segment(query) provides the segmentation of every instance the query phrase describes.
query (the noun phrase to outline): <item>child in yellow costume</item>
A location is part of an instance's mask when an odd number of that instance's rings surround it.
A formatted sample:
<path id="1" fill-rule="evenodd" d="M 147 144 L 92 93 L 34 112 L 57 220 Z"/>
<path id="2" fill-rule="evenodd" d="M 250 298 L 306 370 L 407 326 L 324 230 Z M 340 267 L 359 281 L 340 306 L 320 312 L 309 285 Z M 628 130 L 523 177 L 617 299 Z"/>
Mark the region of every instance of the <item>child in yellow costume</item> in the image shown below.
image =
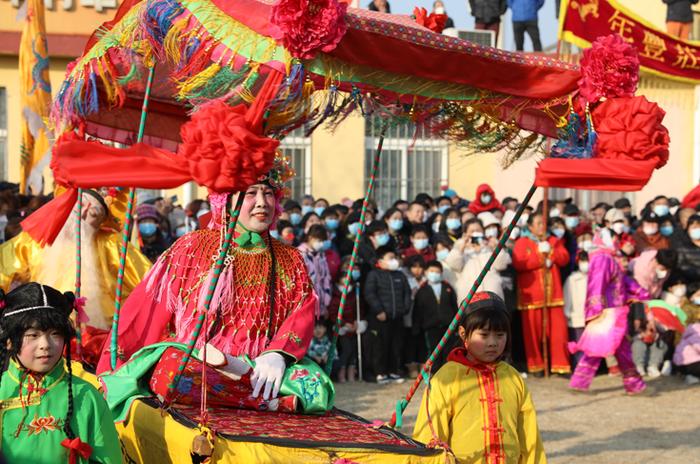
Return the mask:
<path id="1" fill-rule="evenodd" d="M 119 250 L 121 238 L 119 220 L 125 209 L 126 191 L 113 193 L 105 198 L 96 191 L 84 189 L 82 197 L 81 249 L 82 283 L 82 295 L 87 299 L 85 311 L 89 319 L 88 325 L 100 329 L 108 329 L 111 325 L 116 289 L 116 278 L 119 262 Z M 36 240 L 31 232 L 25 231 L 0 246 L 0 288 L 7 292 L 15 285 L 32 281 L 38 281 L 63 291 L 75 290 L 75 214 L 71 215 L 52 244 L 43 244 Z M 152 265 L 150 261 L 139 252 L 138 247 L 130 246 L 128 251 L 122 292 L 125 300 Z"/>
<path id="2" fill-rule="evenodd" d="M 495 464 L 516 463 L 525 464 L 545 463 L 546 459 L 536 420 L 534 405 L 525 383 L 517 371 L 502 360 L 507 353 L 510 345 L 510 319 L 503 300 L 492 292 L 479 292 L 473 299 L 458 331 L 464 345 L 454 349 L 448 356 L 448 361 L 433 377 L 423 397 L 414 432 L 414 438 L 425 443 L 449 447 L 460 464 L 473 463 Z"/>

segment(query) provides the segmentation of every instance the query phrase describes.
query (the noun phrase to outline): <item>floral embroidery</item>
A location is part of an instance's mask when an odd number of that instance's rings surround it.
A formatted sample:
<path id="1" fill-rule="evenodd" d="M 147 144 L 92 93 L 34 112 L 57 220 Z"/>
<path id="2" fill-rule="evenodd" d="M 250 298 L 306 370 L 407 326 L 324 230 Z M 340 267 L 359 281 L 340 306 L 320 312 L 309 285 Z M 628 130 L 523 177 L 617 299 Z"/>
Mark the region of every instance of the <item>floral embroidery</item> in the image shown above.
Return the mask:
<path id="1" fill-rule="evenodd" d="M 291 341 L 295 343 L 297 345 L 301 345 L 302 341 L 302 339 L 294 332 L 289 331 L 291 332 L 286 333 L 285 336 L 287 338 Z"/>
<path id="2" fill-rule="evenodd" d="M 36 414 L 34 418 L 26 427 L 26 430 L 30 436 L 33 435 L 37 435 L 43 432 L 50 432 L 55 431 L 60 429 L 62 420 L 54 417 L 50 415 L 46 417 L 38 417 Z"/>
<path id="3" fill-rule="evenodd" d="M 295 380 L 306 377 L 309 373 L 307 369 L 297 369 L 290 375 L 290 380 L 294 381 Z"/>

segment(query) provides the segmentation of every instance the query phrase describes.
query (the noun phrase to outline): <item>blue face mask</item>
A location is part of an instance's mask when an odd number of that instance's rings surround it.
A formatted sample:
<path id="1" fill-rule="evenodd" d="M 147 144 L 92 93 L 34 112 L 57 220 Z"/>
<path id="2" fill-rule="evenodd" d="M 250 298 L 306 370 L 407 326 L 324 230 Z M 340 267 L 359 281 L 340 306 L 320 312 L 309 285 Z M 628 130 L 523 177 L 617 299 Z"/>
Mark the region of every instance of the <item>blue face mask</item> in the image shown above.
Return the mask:
<path id="1" fill-rule="evenodd" d="M 426 275 L 428 281 L 433 284 L 438 283 L 442 280 L 442 276 L 441 273 L 435 272 L 427 272 Z"/>
<path id="2" fill-rule="evenodd" d="M 438 206 L 438 211 L 439 213 L 444 215 L 447 210 L 448 210 L 450 206 L 448 205 Z"/>
<path id="3" fill-rule="evenodd" d="M 690 229 L 688 233 L 690 238 L 695 241 L 700 240 L 700 228 L 696 228 L 694 229 Z"/>
<path id="4" fill-rule="evenodd" d="M 358 269 L 353 269 L 351 275 L 352 275 L 352 279 L 355 281 L 359 280 L 361 276 L 361 271 Z"/>
<path id="5" fill-rule="evenodd" d="M 378 247 L 384 246 L 388 244 L 390 237 L 387 233 L 383 233 L 375 236 L 376 243 Z"/>
<path id="6" fill-rule="evenodd" d="M 337 219 L 331 218 L 327 218 L 325 221 L 326 228 L 329 230 L 334 231 L 338 229 L 339 224 L 339 220 Z"/>
<path id="7" fill-rule="evenodd" d="M 348 230 L 351 236 L 356 236 L 359 232 L 361 224 L 358 222 L 354 222 L 356 223 L 352 223 L 348 226 Z"/>
<path id="8" fill-rule="evenodd" d="M 437 260 L 442 261 L 444 261 L 448 256 L 450 251 L 446 249 L 443 249 L 436 252 L 436 256 Z"/>
<path id="9" fill-rule="evenodd" d="M 289 216 L 290 222 L 293 226 L 297 226 L 301 223 L 302 217 L 302 215 L 298 213 L 291 213 Z"/>
<path id="10" fill-rule="evenodd" d="M 325 210 L 325 207 L 321 206 L 317 207 L 316 207 L 312 210 L 319 216 L 321 216 Z"/>
<path id="11" fill-rule="evenodd" d="M 565 230 L 561 228 L 557 228 L 552 230 L 552 234 L 558 238 L 562 238 L 564 236 L 565 232 Z"/>
<path id="12" fill-rule="evenodd" d="M 666 237 L 667 237 L 673 234 L 673 226 L 669 225 L 663 225 L 665 226 L 661 226 L 659 230 L 661 234 L 662 235 Z"/>
<path id="13" fill-rule="evenodd" d="M 392 230 L 396 232 L 401 230 L 403 227 L 404 223 L 403 219 L 393 219 L 391 220 L 390 220 L 388 225 Z"/>
<path id="14" fill-rule="evenodd" d="M 659 205 L 654 206 L 653 210 L 656 215 L 660 217 L 662 217 L 668 215 L 670 210 L 669 211 L 669 207 L 670 206 L 661 204 Z"/>
<path id="15" fill-rule="evenodd" d="M 422 250 L 428 247 L 429 243 L 429 239 L 416 239 L 413 241 L 413 245 L 416 250 Z"/>
<path id="16" fill-rule="evenodd" d="M 323 243 L 322 250 L 325 251 L 329 250 L 331 248 L 332 244 L 331 240 L 325 240 Z"/>
<path id="17" fill-rule="evenodd" d="M 456 218 L 448 218 L 445 223 L 446 223 L 447 228 L 450 230 L 457 230 L 461 227 L 461 223 L 460 219 Z"/>
<path id="18" fill-rule="evenodd" d="M 149 222 L 147 223 L 141 223 L 138 225 L 140 234 L 144 237 L 150 237 L 154 235 L 157 231 L 157 225 L 154 223 Z"/>
<path id="19" fill-rule="evenodd" d="M 269 231 L 270 236 L 278 241 L 280 236 L 278 231 L 273 229 Z"/>
<path id="20" fill-rule="evenodd" d="M 566 227 L 569 229 L 573 229 L 577 227 L 579 225 L 580 221 L 578 217 L 565 217 L 564 219 Z"/>
<path id="21" fill-rule="evenodd" d="M 308 205 L 304 205 L 303 207 L 302 205 L 301 212 L 302 216 L 304 216 L 309 213 L 313 211 L 313 207 Z"/>

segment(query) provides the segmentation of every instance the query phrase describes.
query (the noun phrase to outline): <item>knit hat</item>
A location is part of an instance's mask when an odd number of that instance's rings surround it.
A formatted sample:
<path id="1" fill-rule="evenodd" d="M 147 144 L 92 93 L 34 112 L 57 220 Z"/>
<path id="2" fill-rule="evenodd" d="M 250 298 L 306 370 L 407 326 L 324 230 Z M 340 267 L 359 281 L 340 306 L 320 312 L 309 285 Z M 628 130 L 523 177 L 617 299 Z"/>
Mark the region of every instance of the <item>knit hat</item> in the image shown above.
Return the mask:
<path id="1" fill-rule="evenodd" d="M 619 221 L 624 221 L 625 219 L 624 213 L 619 209 L 613 208 L 606 212 L 604 219 L 611 224 L 612 224 Z"/>
<path id="2" fill-rule="evenodd" d="M 150 204 L 143 203 L 136 208 L 135 215 L 136 220 L 152 219 L 157 222 L 160 220 L 156 207 Z"/>

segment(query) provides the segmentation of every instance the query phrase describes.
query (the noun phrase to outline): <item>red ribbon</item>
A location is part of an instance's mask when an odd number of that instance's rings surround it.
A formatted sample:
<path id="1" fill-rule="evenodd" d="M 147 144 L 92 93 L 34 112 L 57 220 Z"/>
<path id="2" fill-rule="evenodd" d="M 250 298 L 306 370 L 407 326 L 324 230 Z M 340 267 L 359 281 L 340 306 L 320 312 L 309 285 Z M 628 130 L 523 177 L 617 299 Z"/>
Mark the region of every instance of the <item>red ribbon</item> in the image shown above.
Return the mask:
<path id="1" fill-rule="evenodd" d="M 92 453 L 92 447 L 88 444 L 81 441 L 79 437 L 72 439 L 66 438 L 60 444 L 69 450 L 69 464 L 77 464 L 77 458 L 79 457 L 84 459 L 88 459 Z"/>

